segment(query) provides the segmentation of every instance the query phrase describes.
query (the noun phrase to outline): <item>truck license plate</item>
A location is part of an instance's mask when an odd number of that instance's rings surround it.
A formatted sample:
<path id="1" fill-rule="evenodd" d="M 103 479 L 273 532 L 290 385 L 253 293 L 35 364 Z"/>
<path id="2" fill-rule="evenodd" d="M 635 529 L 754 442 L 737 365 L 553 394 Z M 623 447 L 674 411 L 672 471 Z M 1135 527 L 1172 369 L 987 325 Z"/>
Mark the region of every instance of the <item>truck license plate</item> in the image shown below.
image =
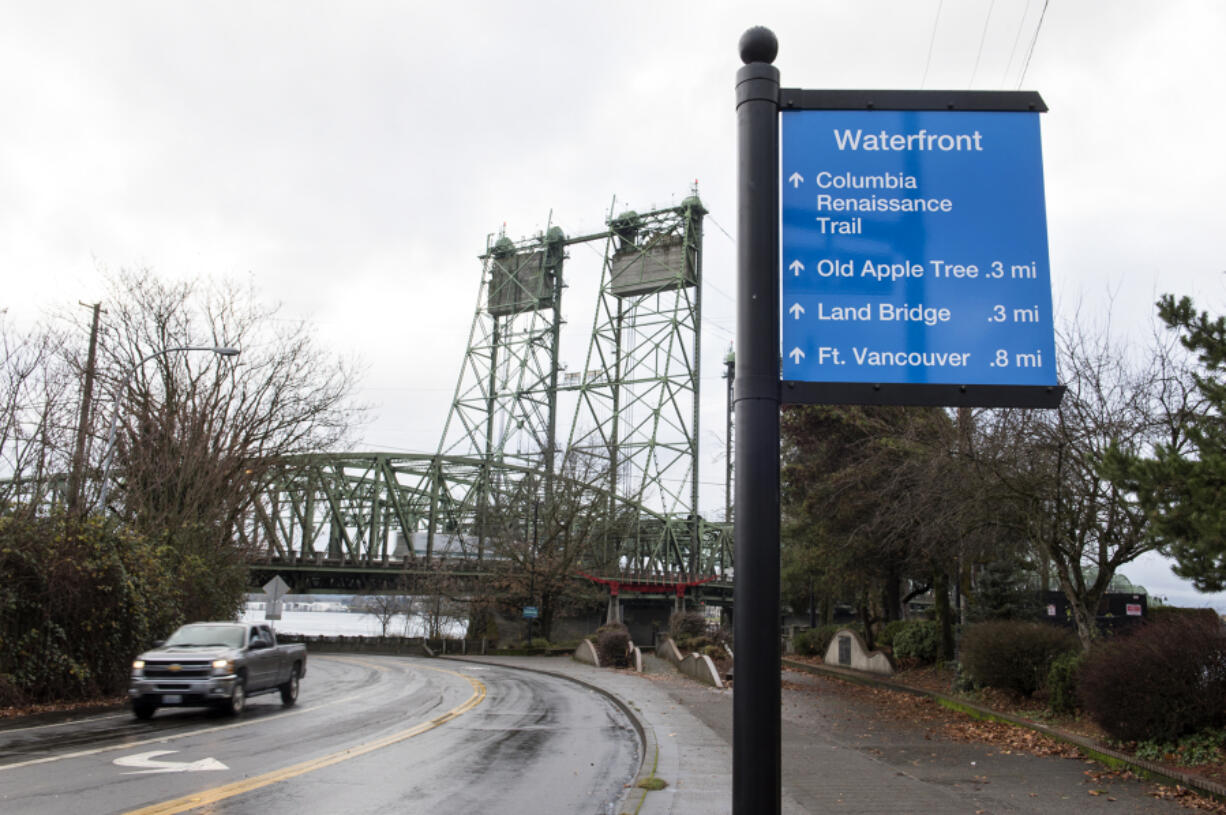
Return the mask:
<path id="1" fill-rule="evenodd" d="M 166 705 L 181 704 L 182 702 L 182 696 L 177 694 L 162 694 L 162 703 Z"/>

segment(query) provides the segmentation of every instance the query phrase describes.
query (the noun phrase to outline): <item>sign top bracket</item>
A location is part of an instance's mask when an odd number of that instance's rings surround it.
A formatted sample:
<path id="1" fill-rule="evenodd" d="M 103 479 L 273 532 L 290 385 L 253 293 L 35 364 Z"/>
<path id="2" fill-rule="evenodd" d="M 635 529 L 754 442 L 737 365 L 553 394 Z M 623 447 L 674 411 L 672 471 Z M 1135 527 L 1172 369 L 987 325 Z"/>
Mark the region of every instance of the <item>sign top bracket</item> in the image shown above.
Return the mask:
<path id="1" fill-rule="evenodd" d="M 1000 91 L 880 90 L 837 90 L 781 88 L 779 92 L 779 110 L 865 110 L 932 111 L 1023 112 L 1045 112 L 1049 109 L 1037 91 Z"/>

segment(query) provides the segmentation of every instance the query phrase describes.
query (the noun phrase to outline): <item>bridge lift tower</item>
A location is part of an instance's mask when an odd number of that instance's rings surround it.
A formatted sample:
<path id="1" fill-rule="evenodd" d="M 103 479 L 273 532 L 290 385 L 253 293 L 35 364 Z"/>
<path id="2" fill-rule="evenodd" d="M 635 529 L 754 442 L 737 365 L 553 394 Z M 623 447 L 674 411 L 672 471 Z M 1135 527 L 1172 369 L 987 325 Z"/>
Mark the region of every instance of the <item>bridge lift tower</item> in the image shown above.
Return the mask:
<path id="1" fill-rule="evenodd" d="M 604 473 L 611 513 L 632 506 L 633 528 L 621 530 L 602 559 L 632 570 L 696 572 L 704 567 L 702 551 L 707 535 L 698 514 L 698 468 L 702 218 L 706 211 L 695 195 L 678 206 L 644 213 L 628 212 L 609 218 L 605 232 L 569 238 L 556 225 L 534 238 L 515 243 L 503 235 L 491 240 L 484 255 L 482 286 L 459 381 L 438 454 L 439 470 L 421 485 L 437 492 L 430 517 L 450 514 L 450 527 L 480 530 L 495 482 L 523 469 L 541 473 L 545 491 L 561 465 L 559 451 L 581 458 L 587 470 Z M 600 284 L 585 364 L 580 372 L 562 372 L 558 364 L 566 247 L 597 240 L 606 243 Z M 442 470 L 461 461 L 480 462 L 463 480 L 466 490 L 438 488 L 460 483 Z M 561 428 L 559 393 L 573 393 L 574 410 L 568 428 Z"/>
<path id="2" fill-rule="evenodd" d="M 497 496 L 528 488 L 544 499 L 558 479 L 598 474 L 609 514 L 620 522 L 588 557 L 586 566 L 606 577 L 692 579 L 721 573 L 732 564 L 729 532 L 698 515 L 699 396 L 703 205 L 695 194 L 673 208 L 610 215 L 602 232 L 569 238 L 554 224 L 535 237 L 514 242 L 502 233 L 487 240 L 477 305 L 452 404 L 434 454 L 347 453 L 307 456 L 287 463 L 284 475 L 256 509 L 250 542 L 267 552 L 269 564 L 334 562 L 341 568 L 370 568 L 439 555 L 480 560 L 487 551 Z M 600 282 L 583 370 L 563 371 L 559 360 L 566 261 L 572 245 L 604 242 Z M 401 545 L 390 544 L 392 531 L 399 532 Z"/>

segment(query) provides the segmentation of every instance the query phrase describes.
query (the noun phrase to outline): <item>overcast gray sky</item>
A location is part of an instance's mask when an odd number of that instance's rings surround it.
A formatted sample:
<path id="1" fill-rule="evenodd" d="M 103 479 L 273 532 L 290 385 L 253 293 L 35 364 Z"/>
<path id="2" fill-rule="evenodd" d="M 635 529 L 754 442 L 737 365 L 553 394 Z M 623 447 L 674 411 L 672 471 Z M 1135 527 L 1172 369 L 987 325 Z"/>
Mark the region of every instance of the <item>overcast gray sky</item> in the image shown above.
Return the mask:
<path id="1" fill-rule="evenodd" d="M 722 506 L 723 360 L 734 331 L 735 125 L 733 88 L 739 34 L 758 23 L 777 32 L 783 85 L 792 87 L 1038 89 L 1051 109 L 1042 119 L 1051 262 L 1057 322 L 1079 309 L 1133 336 L 1149 332 L 1157 293 L 1187 293 L 1214 311 L 1226 307 L 1223 288 L 1226 86 L 1226 4 L 1210 0 L 862 0 L 786 2 L 343 2 L 0 2 L 0 306 L 19 327 L 50 311 L 101 298 L 104 271 L 148 266 L 164 276 L 249 278 L 265 300 L 284 303 L 283 316 L 315 324 L 321 344 L 365 361 L 361 399 L 374 407 L 362 448 L 430 452 L 437 444 L 472 321 L 486 236 L 505 226 L 511 238 L 527 237 L 553 221 L 570 234 L 600 230 L 610 207 L 643 209 L 680 202 L 695 183 L 710 212 L 705 249 L 703 454 L 704 510 L 715 517 Z M 1135 581 L 1180 603 L 1226 605 L 1226 597 L 1195 595 L 1153 560 L 1123 570 Z M 595 251 L 576 246 L 568 272 L 577 293 L 600 266 Z M 568 294 L 570 327 L 590 323 L 591 304 Z"/>

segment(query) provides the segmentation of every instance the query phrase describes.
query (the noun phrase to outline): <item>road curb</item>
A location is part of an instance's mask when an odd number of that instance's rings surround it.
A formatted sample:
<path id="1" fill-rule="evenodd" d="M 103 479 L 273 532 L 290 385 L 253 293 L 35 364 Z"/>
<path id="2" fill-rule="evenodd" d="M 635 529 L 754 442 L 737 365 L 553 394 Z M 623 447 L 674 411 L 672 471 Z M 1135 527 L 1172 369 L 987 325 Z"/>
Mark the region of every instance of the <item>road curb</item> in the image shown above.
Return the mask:
<path id="1" fill-rule="evenodd" d="M 641 761 L 639 769 L 631 784 L 616 801 L 617 812 L 637 813 L 642 806 L 648 792 L 650 783 L 655 776 L 659 754 L 658 743 L 652 726 L 641 720 L 633 703 L 622 699 L 612 691 L 570 675 L 548 670 L 460 656 L 441 655 L 436 659 L 499 667 L 536 673 L 572 682 L 605 696 L 626 714 L 639 737 L 641 750 Z"/>
<path id="2" fill-rule="evenodd" d="M 1226 802 L 1226 787 L 1215 782 L 1166 768 L 1159 765 L 1115 750 L 1081 736 L 1020 717 L 992 710 L 981 705 L 934 691 L 919 689 L 844 668 L 800 662 L 783 658 L 781 662 L 783 667 L 819 675 L 827 676 L 870 687 L 876 687 L 932 699 L 942 706 L 980 720 L 997 722 L 1032 730 L 1057 741 L 1075 746 L 1087 756 L 1114 770 L 1128 770 L 1143 778 L 1183 787 L 1221 802 Z"/>
<path id="3" fill-rule="evenodd" d="M 102 713 L 120 712 L 126 710 L 130 710 L 130 703 L 125 700 L 116 702 L 104 702 L 80 707 L 69 710 L 55 710 L 17 715 L 0 719 L 0 731 L 53 724 L 57 724 Z"/>

